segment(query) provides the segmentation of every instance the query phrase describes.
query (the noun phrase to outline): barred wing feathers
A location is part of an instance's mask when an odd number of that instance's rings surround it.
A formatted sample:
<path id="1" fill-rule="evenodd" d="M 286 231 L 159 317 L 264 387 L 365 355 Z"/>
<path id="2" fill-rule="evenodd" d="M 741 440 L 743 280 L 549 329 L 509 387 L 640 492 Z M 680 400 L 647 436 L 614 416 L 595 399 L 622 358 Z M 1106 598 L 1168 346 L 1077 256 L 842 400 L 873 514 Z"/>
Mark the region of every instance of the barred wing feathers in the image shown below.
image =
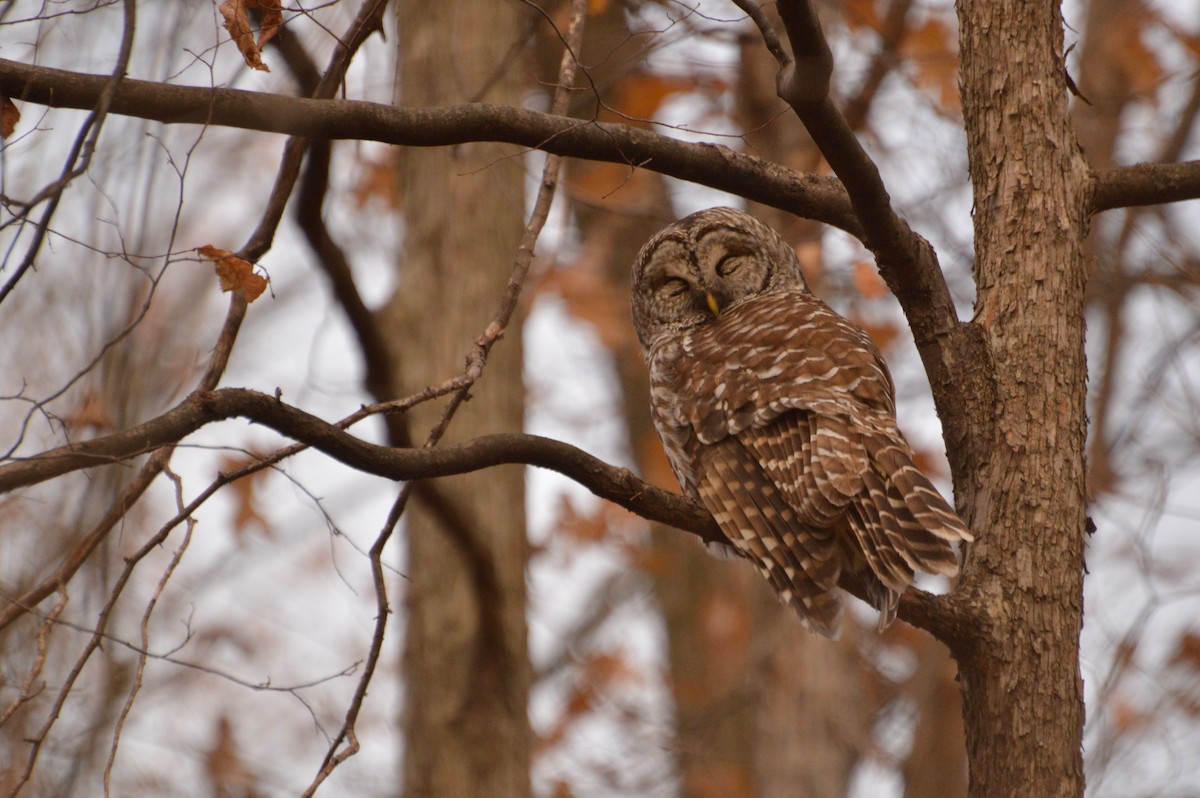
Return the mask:
<path id="1" fill-rule="evenodd" d="M 881 623 L 891 622 L 900 593 L 912 582 L 915 570 L 954 576 L 959 566 L 951 542 L 972 538 L 960 519 L 913 462 L 911 450 L 894 421 L 894 386 L 878 352 L 868 336 L 804 290 L 792 290 L 749 298 L 726 309 L 714 322 L 653 346 L 649 352 L 654 418 L 673 467 L 684 489 L 704 502 L 736 549 L 756 564 L 779 595 L 817 632 L 834 633 L 839 603 L 835 586 L 843 569 L 855 570 L 882 614 Z"/>

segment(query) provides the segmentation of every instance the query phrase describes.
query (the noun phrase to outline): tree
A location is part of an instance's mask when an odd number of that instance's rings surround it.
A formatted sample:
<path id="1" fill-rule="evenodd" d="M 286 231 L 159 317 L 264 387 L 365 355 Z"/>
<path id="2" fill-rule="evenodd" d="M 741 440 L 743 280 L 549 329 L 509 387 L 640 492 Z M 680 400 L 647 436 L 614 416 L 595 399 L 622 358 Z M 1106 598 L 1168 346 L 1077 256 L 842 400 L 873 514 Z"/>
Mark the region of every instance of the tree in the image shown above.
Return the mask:
<path id="1" fill-rule="evenodd" d="M 568 224 L 605 257 L 593 283 L 562 271 L 555 289 L 611 328 L 612 272 L 662 219 L 677 179 L 740 196 L 800 242 L 835 228 L 860 246 L 902 309 L 942 423 L 957 506 L 977 536 L 962 578 L 947 595 L 910 591 L 899 617 L 945 644 L 957 665 L 971 796 L 1084 794 L 1084 697 L 1080 655 L 1089 498 L 1149 479 L 1119 449 L 1164 433 L 1152 423 L 1120 424 L 1138 400 L 1121 391 L 1137 287 L 1165 285 L 1185 302 L 1195 297 L 1195 244 L 1166 210 L 1153 217 L 1175 249 L 1163 270 L 1137 245 L 1149 208 L 1200 197 L 1200 162 L 1185 160 L 1198 103 L 1160 100 L 1175 124 L 1148 163 L 1121 165 L 1122 119 L 1196 62 L 1195 33 L 1157 7 L 1091 2 L 1078 68 L 1070 67 L 1059 3 L 957 3 L 961 114 L 972 201 L 970 321 L 956 308 L 953 270 L 941 267 L 955 240 L 918 201 L 892 202 L 907 188 L 872 105 L 888 79 L 952 85 L 951 25 L 905 0 L 842 3 L 825 22 L 843 42 L 866 39 L 878 50 L 856 92 L 846 91 L 811 2 L 780 1 L 776 18 L 749 0 L 698 15 L 664 4 L 483 4 L 465 17 L 401 5 L 399 104 L 335 98 L 343 85 L 369 92 L 378 69 L 356 73 L 387 4 L 291 12 L 268 0 L 222 3 L 226 32 L 249 67 L 284 65 L 296 88 L 253 91 L 218 87 L 239 74 L 230 58 L 179 60 L 196 31 L 190 3 L 157 21 L 131 0 L 60 17 L 34 5 L 0 22 L 30 34 L 21 60 L 0 60 L 8 137 L 5 182 L 3 322 L 23 336 L 5 411 L 14 430 L 0 474 L 10 524 L 16 553 L 4 574 L 7 692 L 3 706 L 7 791 L 94 792 L 98 779 L 153 793 L 157 772 L 139 781 L 121 754 L 127 725 L 149 716 L 138 696 L 186 670 L 217 674 L 289 700 L 288 735 L 311 722 L 328 735 L 319 762 L 278 782 L 311 793 L 362 758 L 388 659 L 399 631 L 387 620 L 405 572 L 407 654 L 397 674 L 407 689 L 405 786 L 432 794 L 526 794 L 532 743 L 524 708 L 532 676 L 525 641 L 523 492 L 515 463 L 552 469 L 639 517 L 709 541 L 721 534 L 700 506 L 566 443 L 521 432 L 518 298 L 556 187 L 557 157 L 548 158 L 523 236 L 520 167 L 531 149 L 570 159 Z M 305 448 L 356 472 L 405 483 L 376 511 L 349 582 L 373 597 L 343 679 L 237 677 L 221 647 L 254 650 L 261 633 L 199 617 L 172 636 L 156 617 L 187 618 L 188 595 L 174 586 L 212 584 L 189 572 L 221 496 L 238 558 L 280 550 L 262 503 L 269 469 L 282 467 L 330 520 L 331 573 L 350 549 L 324 477 L 298 478 Z M 699 702 L 674 694 L 682 736 L 690 710 L 760 762 L 735 762 L 712 783 L 743 795 L 806 777 L 775 763 L 796 764 L 785 707 L 809 686 L 787 670 L 797 657 L 838 664 L 855 646 L 817 654 L 804 642 L 786 646 L 723 681 L 702 681 Z M 369 405 L 348 411 L 302 381 L 273 393 L 267 368 L 229 386 L 238 358 L 284 346 L 286 338 L 254 331 L 267 266 L 280 308 L 319 294 L 290 268 L 288 235 L 301 234 L 363 366 L 351 376 Z M 387 277 L 391 299 L 367 301 L 369 248 L 345 248 L 356 227 L 349 190 L 402 207 L 405 264 Z M 213 719 L 204 770 L 217 794 L 253 794 L 272 782 L 231 710 Z M 738 99 L 739 147 L 672 137 L 646 121 L 670 99 L 705 95 Z M 714 582 L 681 591 L 677 564 L 656 575 L 677 679 L 702 637 Z M 708 44 L 739 35 L 741 86 L 711 78 L 683 79 L 645 61 L 678 34 Z M 1141 637 L 1124 636 L 1097 697 L 1102 751 L 1151 722 L 1120 685 Z M 197 289 L 177 265 L 188 259 L 214 263 L 231 302 L 219 333 L 183 315 Z M 923 711 L 906 767 L 909 794 L 945 790 L 919 768 L 918 752 L 958 756 L 953 722 Z M 116 62 L 60 48 L 79 17 L 122 29 Z M 1091 308 L 1107 334 L 1089 444 L 1084 323 Z M 597 657 L 566 705 L 583 715 L 597 704 L 595 684 L 628 673 L 617 657 Z M 952 669 L 915 635 L 906 646 L 933 664 L 908 695 L 943 695 Z M 65 724 L 110 742 L 70 768 L 56 766 Z M 803 632 L 734 591 L 734 617 L 785 638 Z M 269 194 L 261 176 L 242 182 L 261 158 L 263 132 L 289 135 Z M 64 268 L 57 248 L 126 266 L 79 278 Z M 860 755 L 850 750 L 812 765 L 843 791 Z M 1162 666 L 1194 674 L 1196 634 L 1183 631 Z M 216 224 L 193 212 L 208 197 L 253 196 Z M 629 444 L 648 480 L 656 473 L 644 425 L 629 424 Z M 66 357 L 40 342 L 68 306 Z M 558 86 L 550 113 L 520 107 L 535 86 Z M 236 417 L 285 437 L 245 437 L 218 423 Z M 113 161 L 126 141 L 150 141 L 124 172 Z M 235 449 L 217 466 L 188 450 L 197 443 Z M 1188 373 L 1163 365 L 1154 377 L 1166 397 Z M 1193 440 L 1164 462 L 1182 473 L 1200 450 Z M 410 554 L 390 560 L 388 544 L 402 519 Z M 57 175 L 28 162 L 40 146 L 58 157 Z M 681 789 L 700 796 L 705 789 L 680 758 Z M 617 358 L 632 406 L 638 365 Z M 1163 350 L 1166 364 L 1193 344 L 1185 331 Z M 342 141 L 394 144 L 398 168 L 378 150 Z M 870 733 L 872 709 L 856 706 L 854 728 Z M 283 604 L 306 600 L 285 583 L 272 593 Z M 313 64 L 314 44 L 333 49 L 324 72 Z M 766 673 L 759 693 L 724 692 Z M 168 44 L 138 50 L 148 26 Z M 354 153 L 355 187 L 335 164 Z M 1180 578 L 1147 568 L 1151 589 Z M 839 694 L 875 682 L 839 676 Z M 149 135 L 114 137 L 128 119 Z M 55 518 L 44 507 L 79 507 L 74 517 Z M 236 252 L 231 231 L 254 227 Z M 204 348 L 214 347 L 203 369 L 190 365 Z M 605 214 L 636 209 L 620 226 Z M 914 231 L 923 221 L 941 249 Z M 51 52 L 70 70 L 43 65 Z M 1195 701 L 1186 679 L 1175 695 Z"/>
<path id="2" fill-rule="evenodd" d="M 408 795 L 521 795 L 529 792 L 532 741 L 527 716 L 530 677 L 525 624 L 525 573 L 529 549 L 522 503 L 509 500 L 525 492 L 522 471 L 509 467 L 446 483 L 432 482 L 417 494 L 429 508 L 407 516 L 410 580 L 405 611 L 407 635 L 403 670 L 410 685 L 406 700 L 405 790 Z M 406 364 L 391 395 L 405 395 L 437 381 L 441 372 L 490 321 L 492 298 L 502 294 L 509 277 L 502 270 L 482 268 L 496 252 L 515 252 L 520 239 L 524 175 L 515 163 L 501 163 L 505 153 L 498 146 L 474 144 L 403 160 L 397 177 L 407 198 L 405 250 L 398 280 L 402 286 L 385 310 L 387 340 L 411 343 L 394 349 L 393 362 Z M 417 107 L 476 97 L 514 104 L 520 100 L 519 70 L 502 68 L 508 44 L 491 33 L 514 29 L 519 21 L 514 8 L 498 3 L 455 4 L 450 14 L 440 2 L 398 3 L 400 102 Z M 454 436 L 466 440 L 496 429 L 521 429 L 524 393 L 519 381 L 509 380 L 479 392 L 454 426 Z M 489 358 L 491 369 L 502 374 L 521 374 L 520 325 L 512 322 L 504 331 L 510 341 Z M 411 424 L 434 430 L 457 409 L 457 394 L 443 411 L 412 416 Z M 431 307 L 445 308 L 434 325 L 424 311 Z"/>

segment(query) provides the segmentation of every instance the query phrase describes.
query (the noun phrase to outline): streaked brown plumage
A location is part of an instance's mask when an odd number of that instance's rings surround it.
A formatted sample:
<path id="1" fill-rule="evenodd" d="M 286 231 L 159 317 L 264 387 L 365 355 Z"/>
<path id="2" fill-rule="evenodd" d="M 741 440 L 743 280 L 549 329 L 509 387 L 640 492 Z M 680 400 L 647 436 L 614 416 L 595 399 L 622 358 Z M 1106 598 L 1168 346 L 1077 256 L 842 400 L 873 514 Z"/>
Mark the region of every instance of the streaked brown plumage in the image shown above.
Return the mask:
<path id="1" fill-rule="evenodd" d="M 959 568 L 952 542 L 973 539 L 961 520 L 914 464 L 912 452 L 895 422 L 894 384 L 870 337 L 809 293 L 793 250 L 775 231 L 738 210 L 714 208 L 691 215 L 660 232 L 643 247 L 634 268 L 633 317 L 650 372 L 652 414 L 672 466 L 684 490 L 706 505 L 739 554 L 753 561 L 784 602 L 793 607 L 809 628 L 829 636 L 836 632 L 841 598 L 836 586 L 843 571 L 856 575 L 881 613 L 881 627 L 893 620 L 900 594 L 913 582 L 914 570 L 953 576 Z"/>

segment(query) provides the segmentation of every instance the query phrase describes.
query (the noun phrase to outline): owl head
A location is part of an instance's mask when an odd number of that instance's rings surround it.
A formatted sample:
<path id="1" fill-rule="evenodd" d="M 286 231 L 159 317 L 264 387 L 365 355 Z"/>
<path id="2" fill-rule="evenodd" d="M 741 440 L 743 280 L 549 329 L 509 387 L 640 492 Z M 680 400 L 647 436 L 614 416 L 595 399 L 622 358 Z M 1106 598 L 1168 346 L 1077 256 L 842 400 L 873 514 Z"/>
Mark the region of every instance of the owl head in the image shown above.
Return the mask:
<path id="1" fill-rule="evenodd" d="M 793 248 L 774 230 L 744 212 L 722 206 L 696 212 L 661 230 L 644 245 L 635 262 L 633 272 L 632 311 L 635 328 L 643 348 L 647 351 L 655 340 L 665 333 L 676 333 L 714 321 L 717 316 L 750 297 L 786 290 L 807 288 Z"/>

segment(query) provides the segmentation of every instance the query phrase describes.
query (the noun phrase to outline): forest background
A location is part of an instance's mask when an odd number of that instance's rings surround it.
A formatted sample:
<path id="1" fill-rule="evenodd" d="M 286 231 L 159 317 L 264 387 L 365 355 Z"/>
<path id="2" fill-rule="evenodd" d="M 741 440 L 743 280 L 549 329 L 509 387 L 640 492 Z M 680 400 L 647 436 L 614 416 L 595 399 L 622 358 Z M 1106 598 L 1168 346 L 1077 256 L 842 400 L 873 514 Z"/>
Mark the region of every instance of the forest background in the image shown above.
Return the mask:
<path id="1" fill-rule="evenodd" d="M 857 141 L 877 167 L 898 216 L 930 242 L 958 319 L 991 325 L 980 295 L 998 285 L 1039 313 L 1038 281 L 1010 281 L 981 226 L 999 203 L 986 190 L 987 110 L 1030 82 L 970 33 L 985 29 L 1010 47 L 1042 45 L 1053 99 L 1096 176 L 1089 236 L 1078 223 L 1080 320 L 1087 323 L 1087 435 L 1044 414 L 1037 423 L 1088 469 L 1044 484 L 1078 513 L 1061 524 L 1031 496 L 1030 523 L 1012 523 L 1033 574 L 1063 528 L 1077 528 L 1085 622 L 1045 656 L 1082 675 L 1086 724 L 1069 694 L 1045 712 L 1063 717 L 1064 795 L 1144 795 L 1192 795 L 1200 740 L 1200 469 L 1197 217 L 1200 91 L 1200 5 L 1194 2 L 1067 2 L 1026 4 L 996 2 L 992 29 L 969 1 L 829 0 L 815 4 L 834 59 L 830 95 L 848 130 L 831 136 L 811 107 L 778 98 L 775 75 L 800 26 L 765 4 L 769 49 L 745 2 L 439 2 L 13 2 L 0 7 L 1 195 L 0 382 L 0 790 L 31 795 L 436 795 L 941 796 L 1008 794 L 1024 766 L 1001 723 L 965 727 L 954 655 L 989 674 L 982 650 L 958 627 L 972 606 L 914 596 L 886 634 L 860 605 L 837 643 L 808 637 L 744 565 L 709 560 L 694 536 L 646 518 L 706 534 L 696 510 L 564 450 L 533 452 L 573 476 L 512 465 L 514 438 L 452 480 L 396 482 L 408 462 L 353 447 L 315 419 L 346 419 L 357 439 L 404 448 L 522 431 L 566 442 L 669 491 L 677 490 L 648 422 L 645 375 L 628 316 L 628 268 L 642 241 L 673 218 L 717 203 L 749 208 L 792 240 L 817 294 L 872 333 L 896 376 L 902 425 L 948 496 L 955 467 L 963 510 L 977 532 L 997 530 L 987 496 L 1022 489 L 987 471 L 970 442 L 984 421 L 948 411 L 911 332 L 910 274 L 874 247 L 857 158 L 829 145 Z M 1051 195 L 1060 175 L 1000 118 L 996 162 L 1037 165 L 1019 197 Z M 337 98 L 452 111 L 398 118 L 335 104 Z M 145 446 L 128 433 L 155 419 L 180 422 Z M 71 461 L 53 448 L 95 439 L 115 443 Z M 1067 307 L 1037 318 L 1043 328 L 1075 330 Z M 628 509 L 592 496 L 607 478 Z M 1000 574 L 1003 555 L 981 551 L 979 569 Z M 576 119 L 560 127 L 501 107 Z M 1043 215 L 1034 202 L 1023 216 L 1035 241 Z M 947 463 L 934 403 L 954 442 Z M 203 91 L 214 87 L 253 90 L 243 98 Z M 1039 122 L 1031 104 L 1008 119 Z M 1121 170 L 1144 161 L 1175 170 Z"/>

